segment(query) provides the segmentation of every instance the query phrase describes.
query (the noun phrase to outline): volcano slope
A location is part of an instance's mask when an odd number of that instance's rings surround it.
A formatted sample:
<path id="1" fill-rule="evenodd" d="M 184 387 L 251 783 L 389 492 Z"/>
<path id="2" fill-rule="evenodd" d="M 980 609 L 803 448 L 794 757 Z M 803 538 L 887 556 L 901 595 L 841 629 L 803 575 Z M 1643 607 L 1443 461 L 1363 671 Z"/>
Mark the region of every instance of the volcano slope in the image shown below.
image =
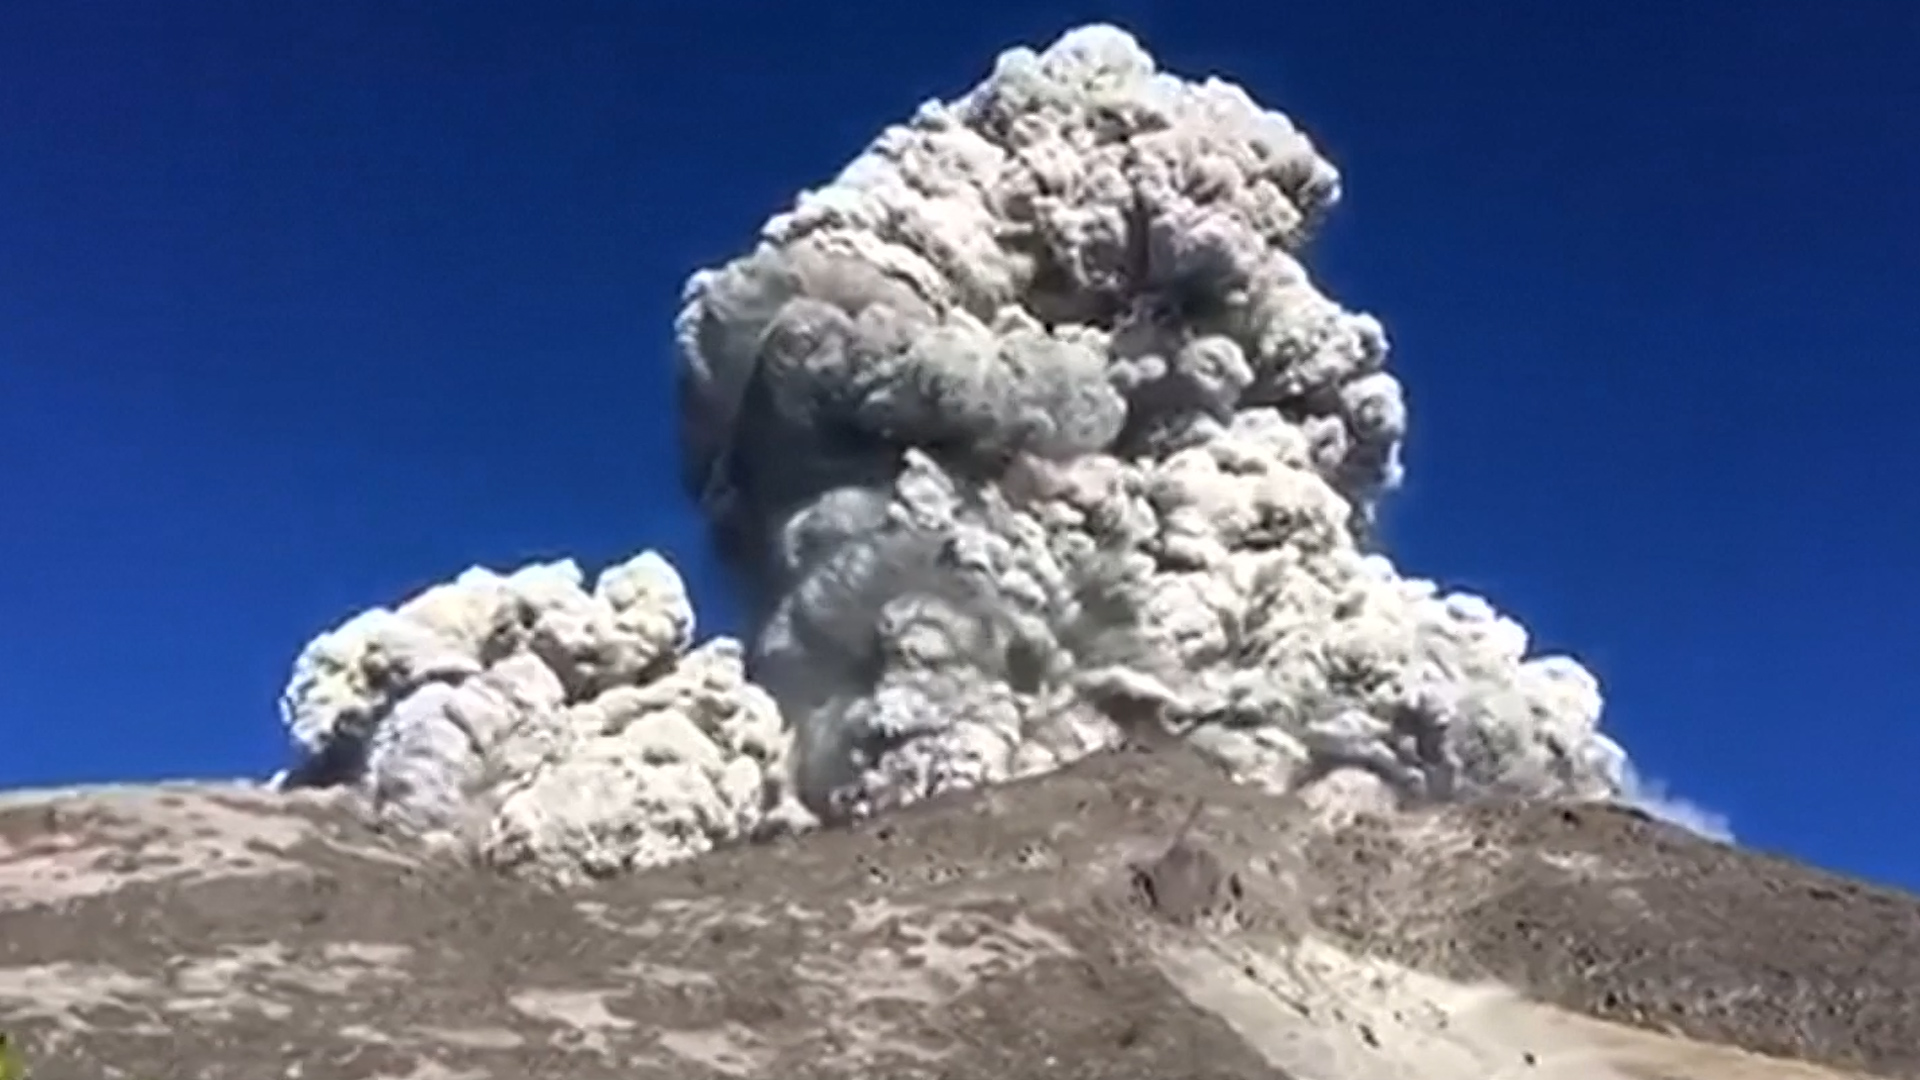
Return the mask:
<path id="1" fill-rule="evenodd" d="M 13 793 L 0 808 L 0 1023 L 24 1047 L 35 1080 L 309 1077 L 480 1080 L 487 1078 L 1220 1078 L 1751 1077 L 1920 1076 L 1920 900 L 1706 840 L 1608 803 L 1484 802 L 1378 816 L 1225 782 L 1200 756 L 1175 747 L 1099 754 L 1045 777 L 937 799 L 882 817 L 562 891 L 382 839 L 343 794 L 197 784 Z"/>

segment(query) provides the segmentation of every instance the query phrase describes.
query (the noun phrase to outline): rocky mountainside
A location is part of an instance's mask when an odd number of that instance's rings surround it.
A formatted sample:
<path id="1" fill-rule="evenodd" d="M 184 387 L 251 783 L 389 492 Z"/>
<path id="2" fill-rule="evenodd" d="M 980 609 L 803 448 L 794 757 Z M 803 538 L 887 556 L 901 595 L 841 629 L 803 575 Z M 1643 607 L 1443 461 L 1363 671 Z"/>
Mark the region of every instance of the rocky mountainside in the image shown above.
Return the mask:
<path id="1" fill-rule="evenodd" d="M 1045 777 L 937 799 L 858 825 L 716 851 L 697 859 L 565 891 L 386 838 L 339 792 L 272 793 L 251 785 L 188 784 L 16 793 L 0 805 L 0 1022 L 19 1040 L 38 1080 L 336 1080 L 815 1078 L 1316 1079 L 1920 1077 L 1920 900 L 1699 838 L 1626 809 L 1589 803 L 1487 802 L 1382 814 L 1223 782 L 1212 763 L 1172 747 L 1097 755 Z"/>

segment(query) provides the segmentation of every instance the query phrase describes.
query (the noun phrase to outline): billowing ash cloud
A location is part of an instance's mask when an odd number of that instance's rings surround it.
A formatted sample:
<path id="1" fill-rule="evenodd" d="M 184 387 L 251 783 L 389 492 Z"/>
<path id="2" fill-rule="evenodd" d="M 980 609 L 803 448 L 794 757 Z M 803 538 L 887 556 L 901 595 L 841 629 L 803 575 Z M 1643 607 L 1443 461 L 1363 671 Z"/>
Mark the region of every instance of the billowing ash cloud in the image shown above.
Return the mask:
<path id="1" fill-rule="evenodd" d="M 723 638 L 692 648 L 694 617 L 682 581 L 663 557 L 648 551 L 601 573 L 591 586 L 572 561 L 530 565 L 506 576 L 476 568 L 390 609 L 367 610 L 305 646 L 282 700 L 282 714 L 302 755 L 298 766 L 275 779 L 279 787 L 347 785 L 358 790 L 377 819 L 406 833 L 478 856 L 491 865 L 561 879 L 597 877 L 701 854 L 717 845 L 812 822 L 790 794 L 789 737 L 772 698 L 745 681 L 740 645 Z"/>
<path id="2" fill-rule="evenodd" d="M 1166 75 L 1125 32 L 1097 25 L 1001 57 L 987 80 L 954 102 L 930 102 L 765 226 L 751 252 L 690 279 L 677 325 L 686 480 L 756 607 L 751 644 L 691 646 L 692 615 L 673 569 L 651 554 L 604 576 L 590 595 L 572 564 L 466 577 L 392 611 L 361 617 L 311 645 L 297 667 L 284 710 L 309 759 L 290 782 L 348 782 L 369 795 L 387 821 L 466 840 L 493 859 L 568 876 L 660 862 L 763 831 L 900 805 L 938 793 L 1043 772 L 1136 735 L 1182 736 L 1248 781 L 1294 789 L 1332 777 L 1405 802 L 1488 793 L 1611 798 L 1634 784 L 1623 752 L 1597 729 L 1602 704 L 1594 677 L 1567 657 L 1531 656 L 1526 631 L 1481 600 L 1400 576 L 1368 537 L 1376 504 L 1398 484 L 1407 413 L 1381 324 L 1318 291 L 1300 253 L 1341 192 L 1336 171 L 1293 124 L 1230 83 Z"/>
<path id="3" fill-rule="evenodd" d="M 753 677 L 775 695 L 800 739 L 800 789 L 819 813 L 879 807 L 1038 771 L 1119 741 L 1130 724 L 1171 726 L 1247 773 L 1281 785 L 1352 767 L 1410 798 L 1448 797 L 1470 790 L 1607 795 L 1624 782 L 1622 753 L 1595 730 L 1601 706 L 1595 681 L 1570 659 L 1528 658 L 1526 632 L 1478 600 L 1405 579 L 1363 547 L 1376 501 L 1396 484 L 1407 414 L 1380 323 L 1321 294 L 1299 255 L 1341 192 L 1337 173 L 1295 126 L 1230 83 L 1166 75 L 1125 32 L 1096 25 L 1069 32 L 1045 51 L 1010 50 L 978 88 L 885 131 L 835 179 L 768 222 L 751 254 L 692 278 L 678 325 L 689 480 L 764 612 L 751 655 Z"/>

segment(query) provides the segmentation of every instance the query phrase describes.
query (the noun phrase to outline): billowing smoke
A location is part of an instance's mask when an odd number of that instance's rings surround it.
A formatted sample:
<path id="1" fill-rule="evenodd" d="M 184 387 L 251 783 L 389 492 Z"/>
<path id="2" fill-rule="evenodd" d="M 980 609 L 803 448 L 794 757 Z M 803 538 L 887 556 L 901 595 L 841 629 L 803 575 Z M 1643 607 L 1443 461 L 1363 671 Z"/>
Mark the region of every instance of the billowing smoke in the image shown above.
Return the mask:
<path id="1" fill-rule="evenodd" d="M 1403 579 L 1366 544 L 1376 501 L 1397 484 L 1407 415 L 1381 324 L 1322 295 L 1299 256 L 1341 192 L 1337 172 L 1292 123 L 1225 81 L 1191 82 L 1163 73 L 1125 32 L 1099 25 L 1069 32 L 1045 51 L 1010 50 L 979 87 L 886 130 L 836 178 L 766 224 L 752 253 L 692 279 L 678 324 L 689 479 L 761 611 L 750 671 L 776 698 L 800 738 L 800 789 L 818 813 L 871 809 L 1042 770 L 1119 741 L 1136 724 L 1182 732 L 1247 773 L 1284 786 L 1338 769 L 1363 769 L 1406 798 L 1446 798 L 1469 789 L 1604 795 L 1623 783 L 1623 754 L 1595 730 L 1601 705 L 1594 680 L 1570 659 L 1528 658 L 1526 632 L 1479 600 Z"/>
<path id="2" fill-rule="evenodd" d="M 1322 295 L 1300 258 L 1341 192 L 1337 172 L 1297 127 L 1229 82 L 1169 76 L 1123 31 L 1095 25 L 1069 32 L 1044 51 L 1010 50 L 974 90 L 886 130 L 838 176 L 766 223 L 749 254 L 690 278 L 677 324 L 685 476 L 753 607 L 751 643 L 692 645 L 692 614 L 673 569 L 652 554 L 606 573 L 590 593 L 571 563 L 468 576 L 390 611 L 362 617 L 308 646 L 284 704 L 307 760 L 288 782 L 348 783 L 368 794 L 385 819 L 564 876 L 662 862 L 729 841 L 1049 770 L 1132 738 L 1184 738 L 1250 782 L 1295 789 L 1333 777 L 1403 803 L 1487 793 L 1611 798 L 1634 783 L 1622 750 L 1600 732 L 1597 681 L 1570 658 L 1531 655 L 1526 630 L 1479 599 L 1400 576 L 1370 537 L 1376 506 L 1399 482 L 1407 413 L 1381 324 Z"/>
<path id="3" fill-rule="evenodd" d="M 681 578 L 662 557 L 648 551 L 600 574 L 589 590 L 581 570 L 570 561 L 531 565 L 506 576 L 475 568 L 398 606 L 365 611 L 305 646 L 282 700 L 282 714 L 302 755 L 296 767 L 275 779 L 281 786 L 347 786 L 358 790 L 376 818 L 400 831 L 477 855 L 492 865 L 561 878 L 607 875 L 696 855 L 723 843 L 812 822 L 790 795 L 789 735 L 771 698 L 745 681 L 740 646 L 724 637 L 693 648 L 694 617 Z"/>

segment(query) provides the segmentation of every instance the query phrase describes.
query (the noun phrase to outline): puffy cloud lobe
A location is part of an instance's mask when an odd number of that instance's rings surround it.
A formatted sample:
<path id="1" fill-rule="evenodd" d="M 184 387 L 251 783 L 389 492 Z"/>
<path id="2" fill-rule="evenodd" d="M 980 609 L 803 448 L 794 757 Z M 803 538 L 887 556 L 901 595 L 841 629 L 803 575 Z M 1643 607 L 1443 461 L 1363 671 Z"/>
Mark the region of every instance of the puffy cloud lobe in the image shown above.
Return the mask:
<path id="1" fill-rule="evenodd" d="M 564 880 L 677 860 L 766 829 L 808 823 L 788 794 L 788 735 L 773 700 L 746 681 L 740 647 L 724 638 L 692 649 L 693 613 L 680 577 L 658 554 L 647 552 L 602 573 L 589 591 L 572 561 L 532 565 L 505 576 L 477 567 L 392 609 L 364 612 L 307 645 L 282 700 L 283 717 L 306 759 L 280 782 L 346 784 L 361 790 L 374 817 L 409 834 L 446 841 L 497 865 Z"/>

